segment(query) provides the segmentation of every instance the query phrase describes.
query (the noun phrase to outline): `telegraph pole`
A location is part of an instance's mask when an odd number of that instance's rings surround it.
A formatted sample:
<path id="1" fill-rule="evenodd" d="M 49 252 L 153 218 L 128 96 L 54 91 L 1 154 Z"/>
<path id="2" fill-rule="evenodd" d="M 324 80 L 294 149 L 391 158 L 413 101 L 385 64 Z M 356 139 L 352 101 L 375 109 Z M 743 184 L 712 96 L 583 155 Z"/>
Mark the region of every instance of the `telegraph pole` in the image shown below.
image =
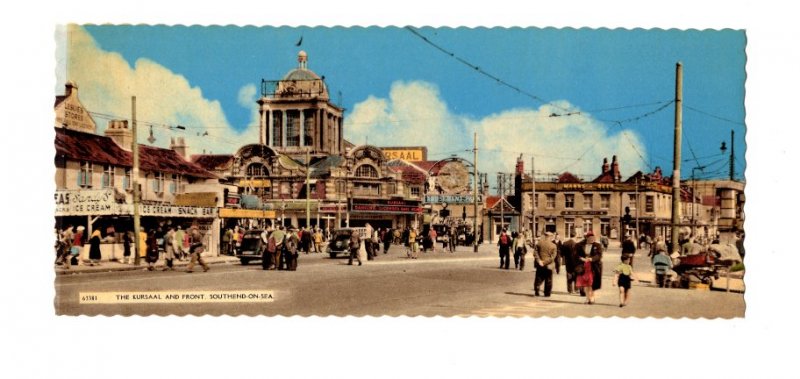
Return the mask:
<path id="1" fill-rule="evenodd" d="M 133 136 L 132 141 L 133 166 L 131 179 L 131 183 L 133 187 L 133 207 L 134 229 L 133 233 L 134 245 L 134 265 L 140 265 L 140 257 L 139 253 L 140 249 L 140 238 L 139 238 L 141 226 L 140 221 L 139 205 L 141 196 L 138 184 L 139 172 L 139 155 L 137 129 L 136 114 L 136 96 L 132 96 L 132 132 Z"/>
<path id="2" fill-rule="evenodd" d="M 671 216 L 672 230 L 671 238 L 672 250 L 670 253 L 674 253 L 678 251 L 678 239 L 680 216 L 680 202 L 681 198 L 680 179 L 681 150 L 682 116 L 682 81 L 683 77 L 682 68 L 682 62 L 677 62 L 676 67 L 675 107 L 674 145 L 673 167 L 672 182 L 672 218 Z"/>
<path id="3" fill-rule="evenodd" d="M 536 183 L 535 179 L 534 158 L 532 155 L 531 160 L 531 168 L 532 190 L 532 198 L 531 211 L 532 217 L 531 228 L 531 232 L 532 240 L 535 240 L 536 234 L 536 191 L 535 187 Z"/>
<path id="4" fill-rule="evenodd" d="M 505 175 L 502 173 L 498 173 L 498 180 L 500 200 L 501 222 L 501 233 L 504 228 L 504 202 L 503 202 L 505 195 Z"/>
<path id="5" fill-rule="evenodd" d="M 729 172 L 730 180 L 734 182 L 734 171 L 735 167 L 734 162 L 734 130 L 731 130 L 731 140 L 730 145 L 731 147 L 729 167 Z"/>
<path id="6" fill-rule="evenodd" d="M 475 253 L 479 252 L 478 251 L 478 232 L 477 228 L 478 222 L 478 162 L 477 135 L 475 131 L 474 136 L 474 142 L 473 151 L 474 155 L 473 168 L 473 198 L 474 217 L 473 224 L 473 248 Z"/>
<path id="7" fill-rule="evenodd" d="M 640 231 L 639 226 L 639 212 L 640 206 L 639 191 L 640 179 L 638 176 L 636 179 L 636 194 L 635 198 L 636 202 L 635 229 L 636 227 L 635 235 L 638 241 Z M 638 247 L 638 242 L 637 245 Z"/>

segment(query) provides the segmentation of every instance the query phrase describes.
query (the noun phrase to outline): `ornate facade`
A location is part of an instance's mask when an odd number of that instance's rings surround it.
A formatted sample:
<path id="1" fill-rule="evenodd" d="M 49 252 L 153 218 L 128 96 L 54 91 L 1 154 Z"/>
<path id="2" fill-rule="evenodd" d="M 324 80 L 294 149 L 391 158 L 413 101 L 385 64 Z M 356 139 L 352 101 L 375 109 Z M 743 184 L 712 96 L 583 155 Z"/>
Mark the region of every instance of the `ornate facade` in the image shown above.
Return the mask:
<path id="1" fill-rule="evenodd" d="M 402 175 L 388 168 L 388 160 L 380 148 L 369 145 L 355 146 L 343 139 L 343 109 L 332 103 L 324 79 L 307 68 L 307 54 L 301 51 L 298 57 L 299 66 L 279 81 L 262 81 L 262 97 L 257 101 L 261 117 L 260 137 L 258 143 L 245 144 L 233 155 L 194 155 L 191 160 L 208 170 L 223 177 L 226 182 L 238 187 L 238 193 L 229 194 L 227 206 L 270 211 L 260 218 L 287 225 L 332 227 L 372 225 L 376 227 L 400 227 L 411 226 L 422 212 L 420 194 L 411 192 L 402 179 Z M 245 214 L 235 210 L 232 215 L 244 215 L 234 222 L 241 222 Z"/>

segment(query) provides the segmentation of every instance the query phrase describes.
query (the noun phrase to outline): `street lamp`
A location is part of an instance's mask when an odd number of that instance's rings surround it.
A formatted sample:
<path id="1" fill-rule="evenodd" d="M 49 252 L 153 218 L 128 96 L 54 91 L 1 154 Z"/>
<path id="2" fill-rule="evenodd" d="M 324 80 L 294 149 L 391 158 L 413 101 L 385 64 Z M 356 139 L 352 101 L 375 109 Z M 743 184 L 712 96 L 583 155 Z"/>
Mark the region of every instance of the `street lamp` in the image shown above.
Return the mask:
<path id="1" fill-rule="evenodd" d="M 695 208 L 696 190 L 696 185 L 695 172 L 698 170 L 703 171 L 706 166 L 700 166 L 692 168 L 692 214 L 691 221 L 693 230 L 695 227 L 695 218 L 696 212 Z M 694 229 L 692 233 L 694 235 Z M 724 146 L 724 141 L 723 144 Z"/>

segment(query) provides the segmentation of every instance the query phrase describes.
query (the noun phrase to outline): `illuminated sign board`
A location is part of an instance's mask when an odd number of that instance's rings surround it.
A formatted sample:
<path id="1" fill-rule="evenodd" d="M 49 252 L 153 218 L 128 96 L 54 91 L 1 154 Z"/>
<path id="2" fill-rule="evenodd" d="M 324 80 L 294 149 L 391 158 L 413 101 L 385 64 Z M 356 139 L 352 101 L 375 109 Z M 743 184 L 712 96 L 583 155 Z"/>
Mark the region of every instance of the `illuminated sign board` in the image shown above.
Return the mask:
<path id="1" fill-rule="evenodd" d="M 381 149 L 388 160 L 395 159 L 401 159 L 409 161 L 422 161 L 427 160 L 427 147 L 382 147 Z"/>
<path id="2" fill-rule="evenodd" d="M 423 209 L 419 203 L 415 201 L 397 200 L 353 200 L 351 207 L 351 211 L 355 213 L 373 213 L 396 214 L 418 214 L 423 212 Z"/>

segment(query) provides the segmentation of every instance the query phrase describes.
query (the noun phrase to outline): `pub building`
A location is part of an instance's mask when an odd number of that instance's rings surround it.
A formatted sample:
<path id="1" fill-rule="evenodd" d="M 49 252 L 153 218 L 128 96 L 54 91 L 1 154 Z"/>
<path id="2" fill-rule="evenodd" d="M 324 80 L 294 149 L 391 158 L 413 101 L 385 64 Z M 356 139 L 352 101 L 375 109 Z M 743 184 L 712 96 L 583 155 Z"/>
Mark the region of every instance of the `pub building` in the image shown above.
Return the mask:
<path id="1" fill-rule="evenodd" d="M 98 135 L 96 125 L 91 115 L 78 100 L 76 83 L 67 82 L 65 96 L 56 97 L 55 150 L 55 227 L 60 232 L 70 224 L 74 227 L 83 226 L 88 240 L 93 230 L 99 229 L 105 243 L 101 247 L 103 259 L 122 256 L 121 233 L 133 230 L 133 189 L 132 185 L 133 165 L 132 143 L 134 136 L 126 120 L 111 120 L 103 135 Z M 217 255 L 217 236 L 219 231 L 218 208 L 222 206 L 224 188 L 217 176 L 184 158 L 186 147 L 183 139 L 172 140 L 169 149 L 139 144 L 140 163 L 138 180 L 141 200 L 139 208 L 142 227 L 146 230 L 172 225 L 185 228 L 196 225 L 206 232 L 208 254 Z"/>
<path id="2" fill-rule="evenodd" d="M 221 212 L 225 228 L 254 222 L 240 210 L 246 208 L 259 212 L 257 224 L 301 227 L 308 226 L 327 228 L 364 226 L 368 222 L 374 227 L 409 227 L 421 213 L 421 194 L 412 192 L 403 182 L 401 174 L 389 168 L 387 158 L 380 148 L 369 145 L 354 145 L 343 138 L 343 108 L 331 101 L 326 83 L 322 78 L 308 68 L 308 55 L 302 51 L 298 55 L 298 66 L 290 71 L 280 80 L 262 80 L 261 97 L 258 101 L 260 120 L 259 140 L 242 146 L 233 154 L 193 155 L 190 161 L 221 177 L 223 183 L 235 186 L 236 190 L 227 194 L 228 204 Z"/>
<path id="3" fill-rule="evenodd" d="M 654 238 L 660 236 L 669 241 L 671 234 L 672 198 L 672 178 L 663 176 L 661 168 L 657 166 L 652 173 L 646 174 L 640 171 L 623 180 L 616 155 L 610 165 L 604 157 L 600 175 L 590 181 L 583 181 L 568 171 L 548 180 L 536 177 L 534 193 L 531 177 L 525 174 L 519 161 L 516 176 L 515 195 L 510 202 L 522 212 L 521 220 L 540 236 L 545 232 L 557 233 L 562 238 L 566 238 L 573 232 L 580 238 L 589 230 L 598 236 L 604 236 L 612 240 L 621 239 L 626 233 L 637 237 L 645 234 Z M 691 186 L 681 185 L 680 225 L 686 227 L 695 226 L 694 235 L 711 239 L 717 235 L 720 222 L 719 206 L 713 201 L 703 201 L 700 196 L 695 194 Z"/>

